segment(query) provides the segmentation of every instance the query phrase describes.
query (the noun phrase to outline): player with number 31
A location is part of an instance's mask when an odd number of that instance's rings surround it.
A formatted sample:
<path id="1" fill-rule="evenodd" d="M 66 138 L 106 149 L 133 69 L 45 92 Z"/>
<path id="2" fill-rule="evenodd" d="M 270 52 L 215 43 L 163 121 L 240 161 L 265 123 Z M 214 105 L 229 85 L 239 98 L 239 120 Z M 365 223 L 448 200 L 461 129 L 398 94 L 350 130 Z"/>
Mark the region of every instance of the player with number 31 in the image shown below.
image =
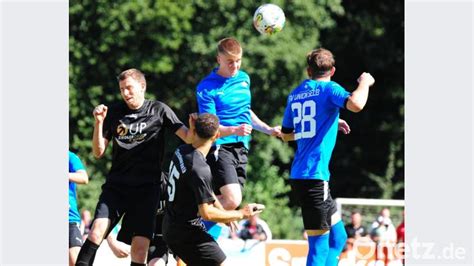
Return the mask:
<path id="1" fill-rule="evenodd" d="M 344 108 L 353 112 L 358 112 L 363 109 L 367 101 L 370 86 L 374 85 L 375 79 L 368 73 L 364 72 L 358 79 L 358 87 L 351 94 L 331 79 L 335 72 L 335 61 L 332 53 L 328 50 L 321 48 L 309 53 L 307 57 L 307 71 L 310 78 L 305 80 L 289 94 L 282 125 L 282 140 L 287 141 L 297 141 L 297 148 L 291 169 L 290 180 L 291 189 L 298 200 L 302 210 L 304 227 L 308 236 L 309 248 L 306 265 L 337 265 L 339 256 L 345 244 L 347 237 L 340 215 L 337 211 L 335 202 L 331 197 L 328 184 L 330 176 L 328 167 L 337 136 L 339 116 L 339 109 Z"/>

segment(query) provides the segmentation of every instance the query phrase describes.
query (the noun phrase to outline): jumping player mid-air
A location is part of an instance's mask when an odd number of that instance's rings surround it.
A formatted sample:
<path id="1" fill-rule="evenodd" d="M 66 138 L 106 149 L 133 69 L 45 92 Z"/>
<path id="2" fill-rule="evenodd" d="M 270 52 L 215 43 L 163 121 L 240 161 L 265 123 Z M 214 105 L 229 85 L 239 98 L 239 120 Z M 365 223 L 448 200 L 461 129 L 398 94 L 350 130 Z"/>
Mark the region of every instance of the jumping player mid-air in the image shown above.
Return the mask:
<path id="1" fill-rule="evenodd" d="M 358 80 L 359 85 L 351 94 L 331 79 L 335 72 L 335 61 L 331 52 L 325 49 L 320 48 L 309 53 L 306 59 L 309 79 L 305 80 L 291 92 L 288 98 L 282 125 L 282 137 L 284 141 L 296 140 L 297 148 L 291 169 L 290 180 L 292 191 L 300 203 L 302 212 L 304 227 L 308 236 L 309 248 L 307 259 L 307 266 L 317 265 L 337 266 L 338 258 L 345 244 L 347 237 L 340 215 L 336 209 L 336 205 L 331 196 L 328 183 L 330 178 L 328 166 L 335 143 L 338 129 L 339 109 L 344 108 L 353 112 L 358 112 L 363 109 L 367 101 L 370 86 L 374 85 L 375 79 L 368 73 L 362 73 Z"/>
<path id="2" fill-rule="evenodd" d="M 251 109 L 251 102 L 250 79 L 247 73 L 240 69 L 243 50 L 239 42 L 233 38 L 224 38 L 217 43 L 217 60 L 218 66 L 198 84 L 196 92 L 199 113 L 208 113 L 215 114 L 220 120 L 220 132 L 229 136 L 219 138 L 211 149 L 207 158 L 213 174 L 213 182 L 214 190 L 220 202 L 226 210 L 234 210 L 239 206 L 242 200 L 242 191 L 246 178 L 246 168 L 250 137 L 252 129 L 274 136 L 281 136 L 280 126 L 271 127 L 259 119 Z M 210 233 L 216 238 L 220 232 L 213 223 L 206 223 Z"/>

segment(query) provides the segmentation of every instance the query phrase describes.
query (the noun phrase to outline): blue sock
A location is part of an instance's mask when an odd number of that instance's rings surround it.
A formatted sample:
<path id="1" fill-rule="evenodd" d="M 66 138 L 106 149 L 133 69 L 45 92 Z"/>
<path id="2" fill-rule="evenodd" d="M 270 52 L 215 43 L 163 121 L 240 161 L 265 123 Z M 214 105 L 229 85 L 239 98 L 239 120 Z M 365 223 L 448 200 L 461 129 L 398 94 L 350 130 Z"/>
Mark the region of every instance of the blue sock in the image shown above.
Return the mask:
<path id="1" fill-rule="evenodd" d="M 203 224 L 204 224 L 208 233 L 212 236 L 214 240 L 217 240 L 221 233 L 222 229 L 222 227 L 216 223 L 211 221 L 207 221 L 203 220 Z"/>
<path id="2" fill-rule="evenodd" d="M 307 259 L 306 266 L 324 266 L 325 264 L 329 249 L 329 234 L 323 234 L 325 235 L 312 236 L 308 236 L 309 248 Z"/>
<path id="3" fill-rule="evenodd" d="M 337 266 L 339 261 L 338 257 L 342 251 L 347 240 L 347 235 L 342 221 L 339 221 L 339 222 L 332 226 L 329 235 L 329 250 L 325 266 Z"/>

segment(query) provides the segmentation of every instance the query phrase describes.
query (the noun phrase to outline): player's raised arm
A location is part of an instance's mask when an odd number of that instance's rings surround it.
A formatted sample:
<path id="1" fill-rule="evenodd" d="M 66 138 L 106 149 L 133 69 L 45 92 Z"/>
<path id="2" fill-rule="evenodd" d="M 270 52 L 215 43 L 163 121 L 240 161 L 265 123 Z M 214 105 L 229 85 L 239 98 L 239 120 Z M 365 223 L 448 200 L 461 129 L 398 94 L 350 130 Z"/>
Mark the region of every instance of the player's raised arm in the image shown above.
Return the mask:
<path id="1" fill-rule="evenodd" d="M 103 136 L 103 127 L 104 121 L 106 117 L 108 109 L 108 107 L 102 104 L 101 104 L 94 108 L 93 113 L 95 120 L 93 135 L 92 145 L 93 151 L 93 155 L 97 158 L 101 158 L 105 152 L 108 144 L 108 140 Z"/>
<path id="2" fill-rule="evenodd" d="M 268 135 L 279 137 L 281 136 L 281 127 L 279 126 L 271 127 L 260 119 L 252 110 L 250 110 L 252 125 L 255 130 L 259 131 Z"/>
<path id="3" fill-rule="evenodd" d="M 356 113 L 361 111 L 364 107 L 367 101 L 369 91 L 369 87 L 373 85 L 375 81 L 375 79 L 370 75 L 372 74 L 364 72 L 361 75 L 358 79 L 359 84 L 355 91 L 351 93 L 353 94 L 348 98 L 346 105 L 346 108 L 351 111 Z"/>

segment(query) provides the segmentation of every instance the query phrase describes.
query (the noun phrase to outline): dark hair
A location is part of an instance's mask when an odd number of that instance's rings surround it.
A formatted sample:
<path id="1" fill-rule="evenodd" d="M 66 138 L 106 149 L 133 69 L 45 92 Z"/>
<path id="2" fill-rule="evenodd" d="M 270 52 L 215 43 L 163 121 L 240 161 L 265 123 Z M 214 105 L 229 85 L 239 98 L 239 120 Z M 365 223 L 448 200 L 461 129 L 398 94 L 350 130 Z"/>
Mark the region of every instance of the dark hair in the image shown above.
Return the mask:
<path id="1" fill-rule="evenodd" d="M 227 55 L 236 56 L 242 53 L 242 48 L 239 42 L 235 39 L 231 37 L 221 39 L 218 43 L 217 49 L 219 53 Z"/>
<path id="2" fill-rule="evenodd" d="M 211 138 L 216 134 L 219 129 L 219 120 L 217 116 L 212 114 L 206 113 L 199 115 L 196 121 L 195 122 L 195 129 L 198 136 L 203 139 L 209 139 Z"/>
<path id="3" fill-rule="evenodd" d="M 128 69 L 120 73 L 118 77 L 117 75 L 117 79 L 119 82 L 125 80 L 125 79 L 130 77 L 137 81 L 145 84 L 146 86 L 146 81 L 145 76 L 140 70 L 132 68 L 133 69 Z"/>
<path id="4" fill-rule="evenodd" d="M 329 50 L 322 48 L 318 48 L 318 49 L 311 51 L 307 56 L 307 63 L 312 72 L 312 78 L 316 78 L 324 76 L 329 71 L 335 66 L 335 60 L 333 55 Z"/>

